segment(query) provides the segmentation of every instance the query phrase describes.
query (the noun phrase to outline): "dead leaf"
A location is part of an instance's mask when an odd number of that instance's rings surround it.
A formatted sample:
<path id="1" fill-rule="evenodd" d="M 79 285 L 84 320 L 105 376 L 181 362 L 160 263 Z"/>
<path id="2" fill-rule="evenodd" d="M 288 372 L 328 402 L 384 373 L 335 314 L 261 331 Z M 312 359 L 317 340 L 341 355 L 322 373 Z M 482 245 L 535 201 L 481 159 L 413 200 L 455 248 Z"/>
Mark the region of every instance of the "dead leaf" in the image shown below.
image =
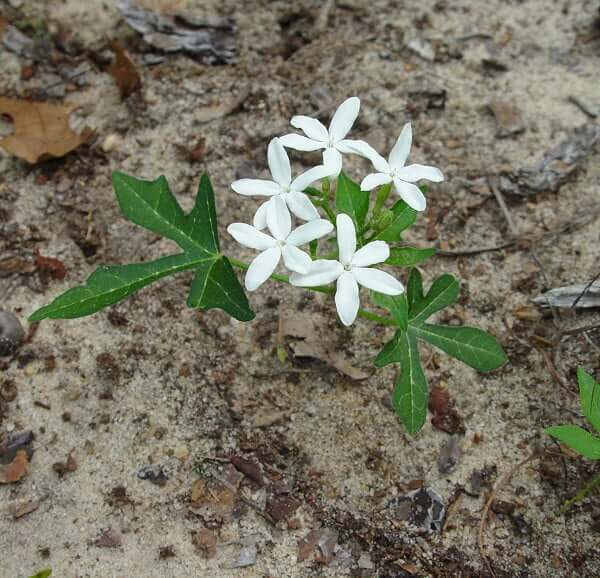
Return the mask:
<path id="1" fill-rule="evenodd" d="M 54 471 L 58 474 L 59 478 L 61 478 L 68 473 L 72 473 L 78 469 L 78 464 L 75 458 L 75 450 L 73 449 L 69 454 L 65 462 L 58 462 L 54 463 L 52 467 Z"/>
<path id="2" fill-rule="evenodd" d="M 14 273 L 21 274 L 30 274 L 36 270 L 35 264 L 28 260 L 18 256 L 9 257 L 0 261 L 0 277 L 5 277 Z"/>
<path id="3" fill-rule="evenodd" d="M 454 405 L 450 398 L 448 390 L 444 387 L 437 386 L 433 388 L 430 393 L 429 404 L 429 408 L 432 414 L 431 423 L 437 429 L 451 434 L 460 433 L 464 434 L 465 430 L 462 419 L 454 407 Z"/>
<path id="4" fill-rule="evenodd" d="M 347 358 L 336 349 L 331 346 L 330 332 L 317 326 L 312 316 L 298 313 L 291 317 L 280 317 L 279 328 L 279 339 L 281 343 L 286 336 L 295 339 L 288 344 L 295 357 L 307 357 L 317 359 L 333 367 L 338 371 L 354 380 L 361 380 L 369 378 L 369 374 L 360 369 L 353 366 Z"/>
<path id="5" fill-rule="evenodd" d="M 496 123 L 496 137 L 503 138 L 523 132 L 526 128 L 519 109 L 511 103 L 497 100 L 492 100 L 487 106 L 494 115 Z"/>
<path id="6" fill-rule="evenodd" d="M 213 559 L 216 555 L 216 551 L 217 537 L 214 531 L 205 528 L 192 533 L 192 542 L 203 554 L 206 559 Z"/>
<path id="7" fill-rule="evenodd" d="M 0 467 L 0 484 L 14 483 L 20 480 L 30 472 L 28 456 L 26 450 L 18 450 L 14 459 L 10 464 Z"/>
<path id="8" fill-rule="evenodd" d="M 18 519 L 24 516 L 37 510 L 41 502 L 37 497 L 32 499 L 22 501 L 11 504 L 9 509 L 14 519 Z"/>
<path id="9" fill-rule="evenodd" d="M 66 268 L 63 262 L 55 258 L 42 256 L 38 249 L 35 252 L 35 260 L 38 270 L 43 274 L 48 274 L 52 279 L 61 280 L 65 278 L 67 273 Z"/>
<path id="10" fill-rule="evenodd" d="M 289 517 L 297 510 L 300 505 L 300 502 L 290 496 L 274 496 L 267 499 L 266 510 L 267 512 L 276 523 Z"/>
<path id="11" fill-rule="evenodd" d="M 93 134 L 92 130 L 86 127 L 79 135 L 70 128 L 69 121 L 69 115 L 77 106 L 70 104 L 53 104 L 42 102 L 26 101 L 0 97 L 0 114 L 6 114 L 13 119 L 15 126 L 14 133 L 0 140 L 0 145 L 8 152 L 33 164 L 50 157 L 62 157 L 90 140 Z"/>
<path id="12" fill-rule="evenodd" d="M 533 299 L 533 302 L 541 308 L 555 307 L 560 308 L 596 308 L 600 307 L 600 280 L 594 282 L 590 282 L 554 288 Z"/>
<path id="13" fill-rule="evenodd" d="M 121 98 L 126 98 L 141 87 L 141 79 L 135 64 L 129 53 L 121 46 L 114 41 L 110 43 L 111 50 L 115 53 L 115 58 L 109 67 L 107 71 L 114 79 L 120 92 Z"/>
<path id="14" fill-rule="evenodd" d="M 4 32 L 8 26 L 8 22 L 4 17 L 0 16 L 0 38 L 4 33 Z"/>
<path id="15" fill-rule="evenodd" d="M 263 485 L 264 481 L 262 475 L 262 465 L 259 463 L 245 458 L 239 455 L 233 455 L 230 460 L 234 467 L 252 481 L 259 485 Z"/>
<path id="16" fill-rule="evenodd" d="M 324 532 L 322 529 L 318 528 L 312 530 L 299 542 L 298 547 L 298 555 L 297 559 L 299 563 L 307 559 L 315 550 Z"/>

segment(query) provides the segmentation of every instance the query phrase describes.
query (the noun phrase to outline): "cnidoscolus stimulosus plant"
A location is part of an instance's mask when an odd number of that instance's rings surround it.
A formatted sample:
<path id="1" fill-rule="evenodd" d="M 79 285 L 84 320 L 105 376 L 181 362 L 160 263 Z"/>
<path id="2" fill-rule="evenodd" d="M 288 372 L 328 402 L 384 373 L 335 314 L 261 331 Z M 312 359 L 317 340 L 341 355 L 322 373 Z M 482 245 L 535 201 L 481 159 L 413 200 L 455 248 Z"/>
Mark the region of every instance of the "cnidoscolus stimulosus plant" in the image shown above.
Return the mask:
<path id="1" fill-rule="evenodd" d="M 124 215 L 135 223 L 176 242 L 182 251 L 151 262 L 98 268 L 83 285 L 71 289 L 31 315 L 31 322 L 49 318 L 73 318 L 89 315 L 120 300 L 158 279 L 191 268 L 195 273 L 187 304 L 200 309 L 220 308 L 240 321 L 250 321 L 255 315 L 232 267 L 245 269 L 245 289 L 253 292 L 269 279 L 333 295 L 341 323 L 350 327 L 358 316 L 397 330 L 373 361 L 376 367 L 399 362 L 400 368 L 393 395 L 394 406 L 410 434 L 416 434 L 425 423 L 428 401 L 428 385 L 420 361 L 418 341 L 422 339 L 478 370 L 491 371 L 507 361 L 503 349 L 493 336 L 471 327 L 444 326 L 427 322 L 432 315 L 456 302 L 460 284 L 452 275 L 441 275 L 425 293 L 421 274 L 415 266 L 432 256 L 436 250 L 407 247 L 402 241 L 402 233 L 415 223 L 418 212 L 426 210 L 425 186 L 416 186 L 420 181 L 441 182 L 444 177 L 439 168 L 418 164 L 406 164 L 412 144 L 411 124 L 406 124 L 386 160 L 364 141 L 346 138 L 359 113 L 360 100 L 352 96 L 338 107 L 327 129 L 319 120 L 306 116 L 293 116 L 291 124 L 305 134 L 292 133 L 272 140 L 268 146 L 268 164 L 273 180 L 241 179 L 231 184 L 234 191 L 242 195 L 266 198 L 254 215 L 253 224 L 233 223 L 226 230 L 239 243 L 259 252 L 250 264 L 224 255 L 220 248 L 213 190 L 208 175 L 202 175 L 194 209 L 185 215 L 163 176 L 148 182 L 116 171 L 113 176 L 114 189 Z M 322 164 L 293 178 L 286 148 L 301 151 L 323 150 Z M 371 161 L 375 171 L 357 184 L 342 171 L 344 154 L 359 155 Z M 373 302 L 390 313 L 383 315 L 360 308 L 360 287 L 370 290 Z M 411 268 L 406 286 L 395 276 L 379 268 L 383 266 Z M 280 263 L 292 273 L 289 277 L 275 272 Z M 400 197 L 385 207 L 392 192 Z"/>

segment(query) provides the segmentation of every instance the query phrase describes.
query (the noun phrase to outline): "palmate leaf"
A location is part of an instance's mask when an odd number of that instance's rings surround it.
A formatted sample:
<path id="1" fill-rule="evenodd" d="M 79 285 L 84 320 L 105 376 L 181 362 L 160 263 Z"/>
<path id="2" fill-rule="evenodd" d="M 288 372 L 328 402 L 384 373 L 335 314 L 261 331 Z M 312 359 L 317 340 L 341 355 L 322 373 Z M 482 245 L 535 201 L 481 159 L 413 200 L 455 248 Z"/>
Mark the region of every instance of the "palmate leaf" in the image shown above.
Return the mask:
<path id="1" fill-rule="evenodd" d="M 185 214 L 171 191 L 163 175 L 154 181 L 147 181 L 117 172 L 112 178 L 118 200 L 124 215 L 137 224 L 174 241 L 183 249 L 183 253 L 169 256 L 150 262 L 119 266 L 101 267 L 92 274 L 84 285 L 70 289 L 58 297 L 51 303 L 33 313 L 30 319 L 37 322 L 45 318 L 74 318 L 89 315 L 124 298 L 141 288 L 165 276 L 189 269 L 197 271 L 188 300 L 189 306 L 203 309 L 220 308 L 242 322 L 251 320 L 254 316 L 243 290 L 227 258 L 220 253 L 215 206 L 214 193 L 208 176 L 204 175 L 201 180 L 194 208 L 189 214 Z"/>
<path id="2" fill-rule="evenodd" d="M 406 293 L 393 297 L 374 294 L 373 298 L 377 304 L 389 310 L 399 328 L 392 339 L 383 348 L 375 359 L 375 366 L 381 367 L 390 363 L 400 363 L 401 372 L 395 384 L 394 399 L 395 408 L 410 434 L 416 434 L 425 422 L 428 398 L 427 382 L 419 360 L 418 349 L 418 339 L 424 340 L 479 371 L 488 371 L 498 368 L 506 362 L 506 356 L 500 344 L 494 337 L 483 331 L 469 327 L 458 327 L 444 326 L 426 323 L 430 316 L 455 302 L 458 296 L 458 281 L 450 275 L 443 275 L 435 280 L 428 292 L 424 294 L 421 274 L 414 268 L 409 277 Z"/>

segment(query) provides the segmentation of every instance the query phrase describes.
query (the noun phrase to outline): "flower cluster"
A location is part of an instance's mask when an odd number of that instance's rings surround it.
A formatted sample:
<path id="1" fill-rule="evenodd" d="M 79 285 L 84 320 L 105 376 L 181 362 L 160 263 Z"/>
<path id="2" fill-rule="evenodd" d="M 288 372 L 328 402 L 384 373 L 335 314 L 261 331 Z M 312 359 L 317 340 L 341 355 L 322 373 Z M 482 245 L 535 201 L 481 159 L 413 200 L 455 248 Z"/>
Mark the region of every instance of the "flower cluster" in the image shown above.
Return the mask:
<path id="1" fill-rule="evenodd" d="M 337 178 L 342 170 L 344 154 L 355 154 L 370 160 L 377 172 L 368 175 L 361 181 L 361 190 L 370 191 L 380 186 L 393 186 L 401 198 L 414 210 L 424 211 L 427 199 L 415 183 L 421 180 L 443 181 L 442 171 L 434 167 L 418 164 L 406 165 L 412 142 L 411 124 L 406 124 L 391 151 L 388 162 L 366 142 L 346 138 L 360 111 L 360 100 L 352 96 L 339 106 L 327 128 L 317 119 L 306 116 L 293 116 L 291 126 L 303 131 L 305 136 L 293 133 L 271 140 L 267 154 L 272 180 L 240 179 L 232 183 L 233 190 L 241 195 L 269 197 L 254 214 L 253 225 L 233 222 L 227 230 L 240 244 L 261 252 L 248 267 L 244 285 L 251 292 L 271 277 L 282 258 L 286 268 L 292 272 L 290 283 L 296 286 L 311 287 L 326 285 L 336 281 L 335 303 L 341 322 L 348 326 L 354 322 L 360 308 L 359 285 L 387 295 L 400 295 L 404 290 L 403 285 L 391 275 L 370 266 L 386 262 L 390 254 L 388 243 L 375 239 L 358 248 L 356 224 L 348 214 L 328 212 L 327 219 L 321 217 L 317 208 L 323 200 L 314 202 L 306 191 L 315 181 L 323 181 L 325 194 L 331 178 Z M 321 165 L 314 167 L 292 179 L 291 165 L 286 148 L 302 151 L 323 150 Z M 332 232 L 335 226 L 337 241 L 337 258 L 313 258 L 299 247 L 316 241 Z M 292 215 L 305 223 L 292 230 Z M 313 246 L 312 255 L 317 256 Z"/>

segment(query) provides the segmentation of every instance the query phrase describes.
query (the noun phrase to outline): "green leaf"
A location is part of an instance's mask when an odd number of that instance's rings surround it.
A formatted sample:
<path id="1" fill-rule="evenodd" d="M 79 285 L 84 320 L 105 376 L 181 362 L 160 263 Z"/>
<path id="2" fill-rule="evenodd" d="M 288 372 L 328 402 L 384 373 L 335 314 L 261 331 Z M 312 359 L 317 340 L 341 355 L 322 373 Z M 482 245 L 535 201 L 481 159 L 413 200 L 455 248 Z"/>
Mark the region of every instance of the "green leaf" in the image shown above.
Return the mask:
<path id="1" fill-rule="evenodd" d="M 352 219 L 356 227 L 358 234 L 363 230 L 369 207 L 370 195 L 369 191 L 362 191 L 359 185 L 350 179 L 343 172 L 339 175 L 336 194 L 336 208 L 338 213 L 347 213 Z"/>
<path id="2" fill-rule="evenodd" d="M 582 409 L 587 420 L 592 424 L 596 431 L 600 432 L 600 384 L 597 383 L 592 376 L 586 373 L 584 369 L 580 367 L 577 374 L 579 383 L 580 395 Z"/>
<path id="3" fill-rule="evenodd" d="M 189 307 L 205 309 L 220 308 L 235 318 L 241 321 L 250 321 L 256 316 L 250 307 L 244 292 L 227 257 L 222 257 L 208 262 L 198 267 L 196 275 L 193 281 L 187 303 Z"/>
<path id="4" fill-rule="evenodd" d="M 580 427 L 573 425 L 561 425 L 548 428 L 544 431 L 579 453 L 583 456 L 592 460 L 596 460 L 600 459 L 600 438 L 595 437 L 587 431 Z"/>
<path id="5" fill-rule="evenodd" d="M 33 322 L 38 322 L 45 318 L 62 319 L 75 318 L 90 315 L 101 309 L 117 302 L 145 286 L 163 277 L 188 269 L 196 267 L 207 261 L 212 262 L 212 257 L 191 259 L 187 254 L 170 255 L 154 261 L 120 266 L 101 266 L 89 277 L 84 285 L 72 288 L 59 296 L 48 305 L 39 309 L 28 319 Z"/>
<path id="6" fill-rule="evenodd" d="M 388 342 L 384 346 L 375 359 L 374 364 L 378 369 L 392 363 L 399 363 L 401 360 L 400 347 L 398 341 L 401 332 L 396 332 L 393 338 Z"/>
<path id="7" fill-rule="evenodd" d="M 401 372 L 396 382 L 393 397 L 393 404 L 401 419 L 410 434 L 415 436 L 420 430 L 426 420 L 428 400 L 428 384 L 421 365 L 416 336 L 404 331 L 398 338 L 398 343 L 400 356 Z"/>
<path id="8" fill-rule="evenodd" d="M 498 341 L 491 335 L 481 330 L 470 327 L 457 327 L 426 324 L 410 328 L 416 336 L 426 341 L 477 370 L 484 372 L 496 369 L 504 364 L 507 360 L 506 355 Z"/>
<path id="9" fill-rule="evenodd" d="M 30 577 L 31 578 L 48 578 L 52 575 L 52 570 L 49 568 L 40 571 Z"/>
<path id="10" fill-rule="evenodd" d="M 397 248 L 391 248 L 390 252 L 390 256 L 386 262 L 386 264 L 395 266 L 406 267 L 411 267 L 428 259 L 435 254 L 436 250 L 435 248 L 426 248 L 422 249 L 409 247 L 401 247 Z"/>
<path id="11" fill-rule="evenodd" d="M 423 290 L 423 282 L 421 274 L 417 268 L 413 268 L 410 273 L 407 285 L 406 292 L 409 308 L 409 310 L 413 308 L 417 302 L 422 300 L 424 295 Z"/>
<path id="12" fill-rule="evenodd" d="M 406 330 L 408 326 L 408 303 L 406 293 L 396 296 L 390 296 L 375 292 L 372 292 L 372 297 L 375 303 L 381 307 L 389 310 L 400 328 Z"/>
<path id="13" fill-rule="evenodd" d="M 425 321 L 433 314 L 457 301 L 459 286 L 458 281 L 450 275 L 443 275 L 434 281 L 428 293 L 424 296 L 422 277 L 418 269 L 413 268 L 409 276 L 406 293 L 396 297 L 390 297 L 373 292 L 373 300 L 379 305 L 389 310 L 399 328 L 393 339 L 385 345 L 375 359 L 375 364 L 378 368 L 391 363 L 401 363 L 401 372 L 396 384 L 394 399 L 396 408 L 407 428 L 412 433 L 416 433 L 424 422 L 428 395 L 427 381 L 418 358 L 418 339 L 424 340 L 479 371 L 490 371 L 499 367 L 507 361 L 506 355 L 497 339 L 482 330 L 469 327 L 453 327 L 429 324 Z"/>
<path id="14" fill-rule="evenodd" d="M 409 320 L 414 324 L 418 324 L 429 318 L 432 314 L 445 308 L 454 303 L 458 297 L 459 291 L 459 284 L 456 278 L 449 274 L 445 274 L 435 280 L 426 296 L 420 300 L 412 303 L 414 304 L 410 307 Z"/>
<path id="15" fill-rule="evenodd" d="M 141 288 L 165 276 L 189 269 L 198 269 L 188 301 L 191 306 L 206 309 L 219 307 L 240 321 L 247 321 L 254 317 L 244 292 L 229 262 L 220 252 L 214 194 L 210 180 L 206 174 L 202 176 L 194 208 L 188 215 L 184 213 L 171 191 L 164 176 L 152 181 L 145 181 L 116 171 L 113 176 L 114 187 L 123 213 L 135 223 L 176 242 L 185 251 L 181 254 L 172 255 L 150 262 L 119 266 L 102 266 L 92 274 L 84 285 L 70 289 L 58 297 L 50 304 L 33 313 L 29 320 L 36 321 L 46 318 L 74 318 L 91 314 L 126 297 Z"/>
<path id="16" fill-rule="evenodd" d="M 196 206 L 190 215 L 186 216 L 172 193 L 164 175 L 153 181 L 142 180 L 116 171 L 113 175 L 113 184 L 123 214 L 131 221 L 158 234 L 174 241 L 185 251 L 193 254 L 200 253 L 207 256 L 215 251 L 203 246 L 200 240 L 192 236 L 193 231 L 198 231 L 197 223 L 200 210 Z M 207 216 L 205 227 L 210 226 Z"/>
<path id="17" fill-rule="evenodd" d="M 401 240 L 401 234 L 404 231 L 415 223 L 417 216 L 417 211 L 408 206 L 404 201 L 400 200 L 392 207 L 393 218 L 390 224 L 377 235 L 375 239 L 383 240 L 389 242 L 397 242 Z"/>

